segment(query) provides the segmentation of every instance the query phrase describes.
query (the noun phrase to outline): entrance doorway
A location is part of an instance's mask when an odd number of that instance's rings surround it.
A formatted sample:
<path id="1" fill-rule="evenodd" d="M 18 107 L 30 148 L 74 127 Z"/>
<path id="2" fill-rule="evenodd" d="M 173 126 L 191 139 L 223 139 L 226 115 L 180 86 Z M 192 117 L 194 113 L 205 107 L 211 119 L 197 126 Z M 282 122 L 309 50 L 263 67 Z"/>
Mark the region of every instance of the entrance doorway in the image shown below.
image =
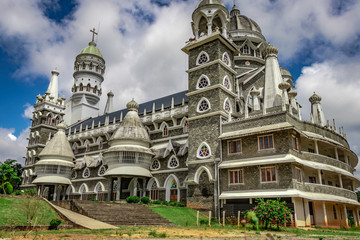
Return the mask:
<path id="1" fill-rule="evenodd" d="M 314 211 L 313 206 L 313 202 L 309 202 L 309 211 L 311 223 L 311 225 L 315 225 Z"/>
<path id="2" fill-rule="evenodd" d="M 170 201 L 175 201 L 173 202 L 177 201 L 178 197 L 177 193 L 177 189 L 171 189 L 170 192 Z"/>

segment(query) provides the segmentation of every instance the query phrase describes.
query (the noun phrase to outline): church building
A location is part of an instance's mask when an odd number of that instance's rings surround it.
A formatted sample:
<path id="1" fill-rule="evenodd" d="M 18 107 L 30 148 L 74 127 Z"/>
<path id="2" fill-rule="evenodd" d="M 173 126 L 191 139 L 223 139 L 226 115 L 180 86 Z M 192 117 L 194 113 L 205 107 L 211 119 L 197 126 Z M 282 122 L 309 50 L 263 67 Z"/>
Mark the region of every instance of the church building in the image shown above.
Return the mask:
<path id="1" fill-rule="evenodd" d="M 289 71 L 279 65 L 277 48 L 267 42 L 258 23 L 242 14 L 235 4 L 230 12 L 221 0 L 200 0 L 193 13 L 191 25 L 193 36 L 181 50 L 188 56 L 188 89 L 143 103 L 137 103 L 135 99 L 130 99 L 125 109 L 115 109 L 113 103 L 114 92 L 108 92 L 105 110 L 101 110 L 99 106 L 106 67 L 105 58 L 93 39 L 76 57 L 74 64 L 74 82 L 70 99 L 58 96 L 59 71 L 53 70 L 49 86 L 44 95 L 38 95 L 35 103 L 23 177 L 22 188 L 35 188 L 39 195 L 52 200 L 63 200 L 74 199 L 83 200 L 96 199 L 100 201 L 124 201 L 129 195 L 148 196 L 153 200 L 182 202 L 191 208 L 212 211 L 218 218 L 224 210 L 227 216 L 236 216 L 238 211 L 244 211 L 255 207 L 257 198 L 271 199 L 282 198 L 294 212 L 293 216 L 296 227 L 323 226 L 349 226 L 348 219 L 352 217 L 358 227 L 360 223 L 359 212 L 360 207 L 355 191 L 360 185 L 354 173 L 358 160 L 357 155 L 351 150 L 342 127 L 326 120 L 321 104 L 321 97 L 314 93 L 309 99 L 311 106 L 310 121 L 303 120 L 292 76 Z"/>

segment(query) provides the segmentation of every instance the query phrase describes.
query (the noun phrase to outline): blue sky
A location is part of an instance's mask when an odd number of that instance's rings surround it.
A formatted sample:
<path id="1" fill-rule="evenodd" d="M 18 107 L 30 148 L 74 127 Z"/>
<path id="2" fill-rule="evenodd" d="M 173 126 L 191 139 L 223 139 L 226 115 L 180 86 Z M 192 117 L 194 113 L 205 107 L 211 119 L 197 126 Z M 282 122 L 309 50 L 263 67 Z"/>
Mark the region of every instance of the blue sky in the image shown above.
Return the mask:
<path id="1" fill-rule="evenodd" d="M 55 0 L 21 1 L 1 0 L 0 5 L 0 69 L 2 88 L 2 100 L 0 120 L 0 161 L 8 157 L 19 159 L 24 155 L 31 113 L 31 105 L 35 103 L 36 95 L 45 93 L 49 82 L 51 70 L 57 67 L 60 72 L 59 81 L 60 94 L 69 99 L 72 82 L 73 62 L 79 51 L 87 45 L 91 38 L 89 30 L 95 27 L 99 32 L 97 43 L 105 58 L 107 67 L 103 86 L 103 93 L 112 90 L 115 94 L 115 108 L 124 107 L 127 101 L 135 96 L 137 101 L 141 102 L 186 89 L 187 85 L 187 56 L 180 50 L 192 35 L 190 25 L 192 12 L 198 1 L 143 0 L 139 1 L 118 0 L 98 1 L 92 0 L 82 1 L 78 0 L 64 1 Z M 280 65 L 290 70 L 295 80 L 298 93 L 298 101 L 303 105 L 303 118 L 308 119 L 310 107 L 308 99 L 314 90 L 324 98 L 322 102 L 326 118 L 336 118 L 338 126 L 345 126 L 352 149 L 360 155 L 360 84 L 358 76 L 360 60 L 360 24 L 360 2 L 353 0 L 237 0 L 236 2 L 242 13 L 256 21 L 260 26 L 267 41 L 279 48 L 279 59 Z M 223 0 L 230 11 L 234 0 Z M 101 108 L 105 106 L 106 94 L 102 95 Z"/>

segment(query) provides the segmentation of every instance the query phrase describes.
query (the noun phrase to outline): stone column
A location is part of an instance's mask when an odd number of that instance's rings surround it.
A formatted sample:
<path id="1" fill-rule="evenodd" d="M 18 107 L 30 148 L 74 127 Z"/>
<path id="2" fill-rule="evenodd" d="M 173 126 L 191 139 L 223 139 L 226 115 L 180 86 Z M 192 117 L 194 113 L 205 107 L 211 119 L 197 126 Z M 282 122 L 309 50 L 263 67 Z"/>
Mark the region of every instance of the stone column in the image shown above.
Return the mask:
<path id="1" fill-rule="evenodd" d="M 353 210 L 354 222 L 355 226 L 358 227 L 359 225 L 358 226 L 359 219 L 357 213 L 356 214 L 357 209 L 356 208 Z"/>
<path id="2" fill-rule="evenodd" d="M 335 146 L 335 156 L 336 160 L 339 160 L 338 151 L 338 150 Z"/>
<path id="3" fill-rule="evenodd" d="M 212 23 L 211 22 L 209 23 L 208 21 L 207 25 L 208 29 L 208 33 L 207 34 L 208 36 L 212 34 Z"/>
<path id="4" fill-rule="evenodd" d="M 116 201 L 119 201 L 120 200 L 121 186 L 121 177 L 117 177 L 117 180 L 118 186 L 116 190 Z"/>
<path id="5" fill-rule="evenodd" d="M 44 189 L 44 185 L 41 185 L 40 197 L 42 197 Z"/>
<path id="6" fill-rule="evenodd" d="M 305 199 L 304 200 L 305 220 L 305 227 L 311 227 L 311 218 L 309 208 L 309 201 Z"/>
<path id="7" fill-rule="evenodd" d="M 260 93 L 260 91 L 255 89 L 251 91 L 250 94 L 253 98 L 253 105 L 254 111 L 256 111 L 260 110 L 260 105 L 258 97 L 259 97 Z"/>
<path id="8" fill-rule="evenodd" d="M 108 192 L 107 200 L 110 201 L 111 201 L 112 190 L 113 186 L 113 180 L 114 179 L 110 178 Z"/>
<path id="9" fill-rule="evenodd" d="M 134 183 L 133 194 L 136 195 L 137 195 L 137 187 L 138 179 L 136 176 L 134 179 Z"/>
<path id="10" fill-rule="evenodd" d="M 292 198 L 292 202 L 294 205 L 294 222 L 296 229 L 298 227 L 297 220 L 297 216 L 295 202 L 295 198 L 292 197 L 291 200 Z"/>
<path id="11" fill-rule="evenodd" d="M 143 182 L 143 192 L 142 196 L 146 196 L 146 180 L 144 177 Z"/>
<path id="12" fill-rule="evenodd" d="M 315 139 L 314 143 L 315 147 L 315 153 L 318 154 L 319 154 L 318 143 Z"/>
<path id="13" fill-rule="evenodd" d="M 319 184 L 322 184 L 322 180 L 321 171 L 319 168 L 318 171 Z"/>
<path id="14" fill-rule="evenodd" d="M 323 208 L 324 222 L 324 227 L 328 227 L 328 223 L 327 214 L 325 202 L 324 200 L 323 204 Z"/>
<path id="15" fill-rule="evenodd" d="M 345 204 L 343 209 L 344 209 L 345 222 L 345 226 L 348 228 L 349 228 L 348 218 L 346 206 Z"/>
<path id="16" fill-rule="evenodd" d="M 347 155 L 345 155 L 345 163 L 349 164 L 349 159 Z"/>
<path id="17" fill-rule="evenodd" d="M 356 213 L 358 224 L 358 226 L 360 226 L 360 222 L 359 209 L 357 208 L 354 210 L 356 211 L 355 215 Z"/>
<path id="18" fill-rule="evenodd" d="M 298 119 L 301 120 L 302 120 L 301 111 L 301 107 L 299 103 L 297 103 Z"/>
<path id="19" fill-rule="evenodd" d="M 57 199 L 56 200 L 57 196 L 57 186 L 55 183 L 54 188 L 53 201 L 56 201 Z"/>
<path id="20" fill-rule="evenodd" d="M 341 174 L 338 175 L 339 179 L 339 182 L 340 188 L 343 188 L 343 184 Z"/>

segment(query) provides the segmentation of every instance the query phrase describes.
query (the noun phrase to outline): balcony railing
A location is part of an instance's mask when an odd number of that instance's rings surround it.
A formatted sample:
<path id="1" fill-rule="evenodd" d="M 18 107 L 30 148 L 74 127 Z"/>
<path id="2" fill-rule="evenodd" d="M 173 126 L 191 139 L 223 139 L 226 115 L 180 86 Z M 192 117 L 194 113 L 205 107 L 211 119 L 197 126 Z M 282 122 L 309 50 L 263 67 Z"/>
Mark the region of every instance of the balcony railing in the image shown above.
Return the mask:
<path id="1" fill-rule="evenodd" d="M 297 189 L 307 192 L 317 193 L 328 194 L 339 196 L 351 199 L 357 201 L 357 196 L 355 192 L 350 190 L 333 186 L 318 184 L 311 183 L 305 182 L 304 184 L 300 183 L 295 184 Z"/>
<path id="2" fill-rule="evenodd" d="M 345 170 L 351 173 L 353 173 L 353 168 L 349 165 L 346 163 L 341 161 L 334 158 L 333 158 L 319 154 L 307 152 L 301 151 L 303 152 L 299 152 L 292 150 L 290 150 L 290 153 L 302 159 L 307 160 L 313 161 L 315 162 L 322 163 L 337 167 Z"/>

